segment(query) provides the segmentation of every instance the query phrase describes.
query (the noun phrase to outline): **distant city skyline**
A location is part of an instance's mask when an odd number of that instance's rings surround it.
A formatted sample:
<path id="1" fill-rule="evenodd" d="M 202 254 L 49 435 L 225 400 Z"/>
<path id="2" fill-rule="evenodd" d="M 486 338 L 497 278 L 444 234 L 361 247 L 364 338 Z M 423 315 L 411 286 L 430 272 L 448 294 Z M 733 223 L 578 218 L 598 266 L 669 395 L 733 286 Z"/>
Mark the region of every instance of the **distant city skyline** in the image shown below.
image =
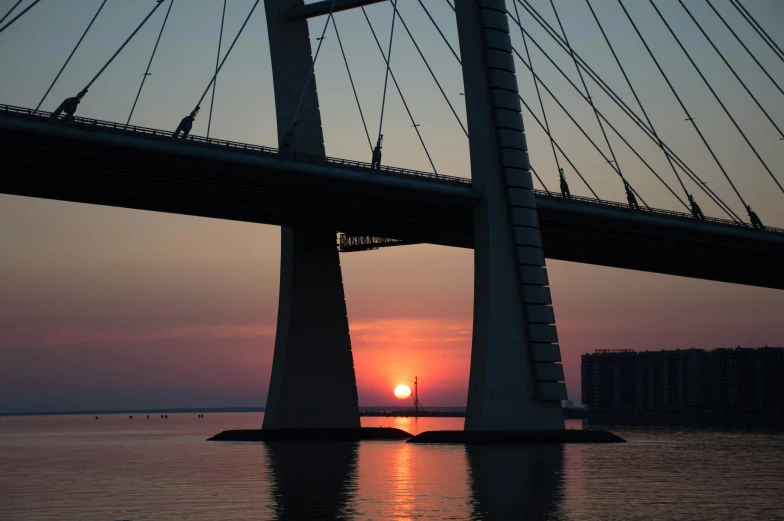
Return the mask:
<path id="1" fill-rule="evenodd" d="M 775 421 L 784 411 L 784 347 L 752 347 L 722 348 L 711 350 L 696 349 L 649 351 L 601 350 L 581 356 L 581 373 L 586 377 L 582 383 L 582 399 L 589 412 L 632 415 L 659 414 L 673 414 L 698 418 L 716 414 L 725 415 L 755 415 Z"/>
<path id="2" fill-rule="evenodd" d="M 143 408 L 264 406 L 275 333 L 279 268 L 279 230 L 274 227 L 0 195 L 0 412 Z M 472 328 L 473 255 L 470 250 L 418 245 L 341 255 L 360 406 L 395 405 L 393 389 L 420 376 L 420 393 L 427 406 L 465 406 Z M 784 292 L 549 260 L 547 264 L 570 400 L 580 402 L 580 354 L 599 348 L 704 348 L 784 344 Z M 172 130 L 197 100 L 214 71 L 221 5 L 219 0 L 176 0 L 132 123 Z M 71 0 L 67 4 L 42 2 L 0 36 L 0 103 L 35 107 L 99 5 L 99 0 Z M 259 8 L 219 76 L 211 132 L 214 137 L 277 146 L 264 16 Z M 670 59 L 674 43 L 651 15 L 649 2 L 626 2 L 675 77 L 686 99 L 765 223 L 784 227 L 781 193 L 753 159 L 683 60 Z M 703 150 L 612 2 L 595 4 L 661 132 L 738 212 L 731 190 Z M 401 27 L 396 28 L 392 65 L 441 174 L 469 176 L 466 139 Z M 328 155 L 369 161 L 370 153 L 332 27 L 328 29 L 316 70 Z M 150 2 L 109 2 L 42 108 L 51 111 L 66 97 L 77 93 L 152 7 Z M 125 123 L 164 16 L 161 8 L 89 92 L 77 114 Z M 784 171 L 780 142 L 701 37 L 672 5 L 661 6 L 720 88 L 781 179 Z M 377 131 L 384 68 L 360 11 L 349 11 L 336 17 L 372 136 Z M 401 4 L 400 10 L 463 121 L 461 71 L 418 5 Z M 623 188 L 550 100 L 545 98 L 552 128 L 602 197 L 623 202 Z M 390 91 L 384 130 L 384 164 L 426 170 L 430 168 L 396 92 Z M 728 53 L 778 121 L 784 121 L 784 104 L 701 1 L 688 3 Z M 581 3 L 561 16 L 573 43 L 616 87 L 624 84 L 595 27 L 583 22 L 588 9 Z M 614 141 L 632 182 L 647 195 L 652 206 L 680 209 L 663 187 Z M 524 112 L 531 160 L 552 190 L 558 181 L 549 142 Z M 732 22 L 779 83 L 784 84 L 784 67 L 735 16 Z M 784 4 L 770 0 L 744 3 L 770 30 L 784 25 Z M 251 7 L 252 0 L 232 0 L 227 15 L 224 52 Z M 391 7 L 384 3 L 366 9 L 383 43 L 388 40 Z M 455 45 L 454 20 L 446 2 L 425 3 Z M 547 68 L 545 59 L 532 49 L 537 72 L 552 79 L 556 92 L 577 106 L 574 94 Z M 517 63 L 521 94 L 537 106 L 531 75 Z M 205 134 L 208 108 L 204 103 L 193 134 Z M 598 140 L 593 113 L 581 111 L 579 118 Z M 321 34 L 324 18 L 310 21 L 312 43 Z M 598 106 L 614 120 L 623 121 L 596 92 Z M 572 193 L 588 194 L 569 168 Z M 634 134 L 640 148 L 655 157 L 655 149 Z M 532 2 L 552 20 L 548 1 Z M 575 67 L 565 55 L 558 60 L 571 74 Z M 654 158 L 655 168 L 668 172 L 664 157 Z M 716 4 L 729 18 L 732 9 L 717 0 Z M 0 0 L 0 15 L 14 2 Z M 705 201 L 706 214 L 721 215 Z M 522 46 L 518 32 L 512 43 Z"/>

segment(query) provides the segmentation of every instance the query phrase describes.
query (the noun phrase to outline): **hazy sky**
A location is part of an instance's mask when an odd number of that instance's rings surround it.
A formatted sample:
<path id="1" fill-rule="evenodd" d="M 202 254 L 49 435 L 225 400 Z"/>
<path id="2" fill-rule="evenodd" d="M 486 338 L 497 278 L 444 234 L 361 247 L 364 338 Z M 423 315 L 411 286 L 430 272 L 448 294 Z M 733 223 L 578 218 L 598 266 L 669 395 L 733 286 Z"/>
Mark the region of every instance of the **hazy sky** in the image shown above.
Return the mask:
<path id="1" fill-rule="evenodd" d="M 274 227 L 0 195 L 0 412 L 116 408 L 260 406 L 265 402 L 274 341 L 279 269 L 279 230 Z M 393 387 L 419 376 L 424 405 L 465 405 L 471 338 L 473 252 L 423 244 L 341 255 L 361 405 L 394 404 Z M 600 348 L 670 349 L 784 344 L 784 292 L 561 262 L 548 262 L 570 398 L 579 402 L 579 355 Z M 132 123 L 171 130 L 193 108 L 215 69 L 221 0 L 176 0 Z M 783 195 L 749 151 L 645 0 L 626 0 L 629 10 L 738 187 L 766 224 L 784 227 Z M 101 0 L 43 1 L 0 36 L 0 102 L 35 108 Z M 263 7 L 258 8 L 219 76 L 211 136 L 272 146 L 276 144 L 273 96 Z M 592 0 L 660 135 L 739 213 L 742 209 L 662 80 L 614 0 Z M 439 172 L 469 177 L 466 139 L 401 25 L 395 31 L 392 66 Z M 657 0 L 657 4 L 778 178 L 784 180 L 780 138 L 674 0 Z M 369 151 L 334 33 L 330 26 L 316 66 L 327 154 L 369 161 Z M 154 5 L 154 0 L 110 0 L 42 108 L 49 111 L 82 88 Z M 168 0 L 91 89 L 79 108 L 78 115 L 125 122 L 168 5 Z M 377 134 L 384 66 L 360 10 L 338 14 L 336 19 L 373 140 Z M 618 179 L 548 96 L 544 101 L 554 135 L 601 198 L 624 200 Z M 631 104 L 629 92 L 582 0 L 561 0 L 556 2 L 574 48 Z M 703 0 L 685 1 L 776 122 L 784 124 L 782 96 L 723 28 Z M 415 1 L 399 0 L 401 13 L 463 122 L 461 69 Z M 384 125 L 385 164 L 431 170 L 396 92 L 390 89 Z M 625 174 L 650 205 L 679 210 L 679 204 L 615 136 L 612 143 Z M 532 57 L 538 72 L 601 147 L 606 149 L 589 108 L 532 46 Z M 677 183 L 663 156 L 589 83 L 597 105 L 672 187 Z M 784 86 L 784 67 L 725 0 L 712 0 L 778 82 Z M 548 139 L 524 111 L 532 162 L 552 190 L 558 184 Z M 777 0 L 743 2 L 776 38 L 784 20 L 784 5 Z M 570 61 L 525 14 L 522 23 L 575 81 L 579 81 Z M 225 50 L 250 9 L 253 0 L 229 0 L 224 40 Z M 424 0 L 455 49 L 457 42 L 453 13 L 443 0 Z M 383 3 L 367 9 L 385 49 L 388 43 L 391 7 Z M 531 76 L 518 62 L 520 92 L 541 118 Z M 589 195 L 569 166 L 566 170 L 574 194 Z M 533 5 L 554 24 L 549 0 L 533 0 Z M 205 134 L 208 110 L 205 102 L 193 133 Z M 708 215 L 722 215 L 689 184 Z M 310 22 L 314 47 L 326 18 Z M 0 0 L 0 17 L 15 2 Z M 523 53 L 519 32 L 513 32 L 513 44 Z"/>

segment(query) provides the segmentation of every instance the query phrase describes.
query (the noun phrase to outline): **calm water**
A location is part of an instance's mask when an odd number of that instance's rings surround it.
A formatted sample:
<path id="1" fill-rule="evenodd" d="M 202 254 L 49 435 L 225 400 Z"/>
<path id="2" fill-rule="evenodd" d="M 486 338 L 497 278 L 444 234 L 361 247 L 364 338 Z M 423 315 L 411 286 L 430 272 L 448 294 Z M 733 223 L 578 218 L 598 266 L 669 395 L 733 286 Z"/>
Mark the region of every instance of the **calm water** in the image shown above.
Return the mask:
<path id="1" fill-rule="evenodd" d="M 198 420 L 195 414 L 170 414 L 168 419 L 106 415 L 95 421 L 92 416 L 0 418 L 0 518 L 4 521 L 49 520 L 178 520 L 349 519 L 628 520 L 716 520 L 784 519 L 784 436 L 657 429 L 614 430 L 631 443 L 599 446 L 419 446 L 396 442 L 369 442 L 358 444 L 265 444 L 205 442 L 206 437 L 228 428 L 254 428 L 262 424 L 262 413 L 212 414 Z M 462 419 L 408 419 L 364 418 L 365 426 L 396 426 L 412 432 L 462 427 Z"/>

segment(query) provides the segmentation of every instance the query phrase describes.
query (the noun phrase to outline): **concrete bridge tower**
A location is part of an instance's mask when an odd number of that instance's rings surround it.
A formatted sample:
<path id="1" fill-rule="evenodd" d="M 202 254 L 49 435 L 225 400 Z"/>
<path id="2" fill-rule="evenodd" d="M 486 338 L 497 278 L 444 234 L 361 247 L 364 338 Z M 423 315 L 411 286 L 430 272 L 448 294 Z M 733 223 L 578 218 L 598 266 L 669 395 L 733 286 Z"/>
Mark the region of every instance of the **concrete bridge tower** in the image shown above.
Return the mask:
<path id="1" fill-rule="evenodd" d="M 281 269 L 277 326 L 272 370 L 263 429 L 295 428 L 360 428 L 356 383 L 335 228 L 326 223 L 322 226 L 311 224 L 318 221 L 318 209 L 322 202 L 316 197 L 305 197 L 299 203 L 307 225 L 281 228 Z M 274 87 L 278 135 L 281 143 L 290 131 L 294 134 L 293 151 L 324 156 L 325 151 L 307 20 L 287 21 L 286 14 L 289 8 L 302 5 L 304 0 L 265 0 Z"/>
<path id="2" fill-rule="evenodd" d="M 560 399 L 567 399 L 546 268 L 538 220 L 504 0 L 456 0 L 456 14 L 462 60 L 473 186 L 484 196 L 474 211 L 474 319 L 466 430 L 529 430 L 564 429 Z"/>

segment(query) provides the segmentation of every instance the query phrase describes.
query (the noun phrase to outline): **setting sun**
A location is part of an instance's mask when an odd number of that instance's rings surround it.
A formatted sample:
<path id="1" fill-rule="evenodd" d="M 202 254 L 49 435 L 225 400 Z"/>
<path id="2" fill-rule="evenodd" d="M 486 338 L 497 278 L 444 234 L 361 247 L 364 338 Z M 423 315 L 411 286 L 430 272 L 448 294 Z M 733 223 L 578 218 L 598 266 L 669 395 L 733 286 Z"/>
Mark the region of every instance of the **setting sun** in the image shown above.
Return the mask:
<path id="1" fill-rule="evenodd" d="M 395 396 L 400 399 L 404 399 L 408 398 L 411 394 L 411 390 L 408 386 L 404 385 L 398 385 L 393 392 Z"/>

